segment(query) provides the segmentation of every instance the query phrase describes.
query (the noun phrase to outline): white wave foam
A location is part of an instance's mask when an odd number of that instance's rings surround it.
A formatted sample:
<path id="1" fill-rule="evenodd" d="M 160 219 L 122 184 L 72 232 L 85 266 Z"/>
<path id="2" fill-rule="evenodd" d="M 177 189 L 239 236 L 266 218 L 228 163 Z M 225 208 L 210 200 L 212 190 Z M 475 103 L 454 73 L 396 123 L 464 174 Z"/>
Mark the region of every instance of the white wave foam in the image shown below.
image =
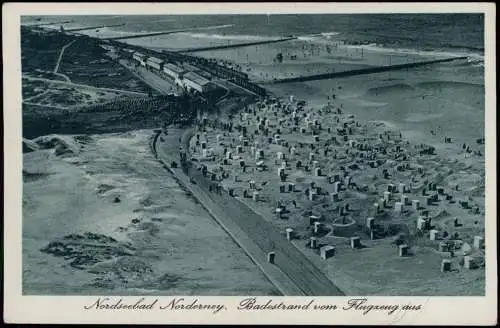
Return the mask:
<path id="1" fill-rule="evenodd" d="M 307 35 L 305 36 L 301 36 L 297 37 L 297 40 L 302 41 L 311 42 L 309 43 L 328 45 L 333 45 L 334 43 L 330 40 L 331 36 L 326 38 L 324 38 L 319 35 Z"/>
<path id="2" fill-rule="evenodd" d="M 484 68 L 484 62 L 473 62 L 470 64 L 474 67 L 479 67 Z"/>
<path id="3" fill-rule="evenodd" d="M 319 33 L 323 36 L 328 38 L 332 36 L 338 35 L 341 33 L 337 32 L 321 32 L 323 33 Z"/>
<path id="4" fill-rule="evenodd" d="M 348 45 L 350 44 L 338 45 L 346 48 L 359 49 L 363 48 L 365 50 L 376 52 L 395 53 L 400 54 L 417 55 L 433 57 L 461 57 L 466 56 L 469 62 L 484 62 L 484 56 L 478 53 L 467 51 L 456 51 L 434 50 L 422 50 L 403 48 L 393 48 L 385 47 L 375 43 L 365 45 Z"/>
<path id="5" fill-rule="evenodd" d="M 423 50 L 404 48 L 395 48 L 385 47 L 382 45 L 374 43 L 363 45 L 352 45 L 330 40 L 332 36 L 336 36 L 342 33 L 337 32 L 323 32 L 316 34 L 299 36 L 297 39 L 301 41 L 305 41 L 317 44 L 330 45 L 337 45 L 340 47 L 355 49 L 363 49 L 367 51 L 377 52 L 392 53 L 433 57 L 461 57 L 466 56 L 471 64 L 484 65 L 484 55 L 477 52 L 462 50 L 451 51 L 447 50 Z"/>
<path id="6" fill-rule="evenodd" d="M 216 34 L 198 33 L 188 32 L 178 33 L 180 34 L 187 35 L 194 38 L 211 39 L 223 40 L 246 41 L 262 41 L 275 40 L 280 38 L 267 36 L 249 35 L 232 35 Z"/>
<path id="7" fill-rule="evenodd" d="M 300 36 L 296 39 L 303 41 L 311 41 L 311 42 L 316 40 L 319 38 L 312 36 Z"/>
<path id="8" fill-rule="evenodd" d="M 110 35 L 119 36 L 126 36 L 140 34 L 159 33 L 164 31 L 141 30 L 130 31 L 116 30 L 112 28 L 108 27 L 104 27 L 99 29 L 102 34 L 106 33 Z M 233 26 L 232 24 L 227 24 L 225 25 L 221 25 L 213 26 L 188 28 L 184 29 L 179 29 L 165 30 L 164 32 L 180 30 L 185 30 L 190 29 L 194 31 L 195 30 L 199 31 L 200 30 L 209 30 L 227 28 Z M 191 32 L 180 32 L 177 34 L 189 33 Z"/>
<path id="9" fill-rule="evenodd" d="M 210 26 L 206 27 L 194 28 L 192 29 L 201 30 L 208 30 L 217 29 L 226 28 L 234 26 L 233 24 L 226 24 L 224 25 Z"/>
<path id="10" fill-rule="evenodd" d="M 454 51 L 444 50 L 423 50 L 404 48 L 395 48 L 385 47 L 379 44 L 373 43 L 365 45 L 355 45 L 340 43 L 330 39 L 334 36 L 342 34 L 339 32 L 330 31 L 328 32 L 322 32 L 314 34 L 298 36 L 296 40 L 325 45 L 337 45 L 340 47 L 355 49 L 363 49 L 367 51 L 424 56 L 429 57 L 460 57 L 464 56 L 468 57 L 468 62 L 472 65 L 476 65 L 484 67 L 484 55 L 479 53 L 465 50 L 462 51 L 458 50 Z M 179 32 L 178 35 L 185 35 L 193 38 L 221 40 L 244 41 L 248 42 L 257 41 L 266 41 L 280 39 L 280 37 L 261 35 L 239 35 L 202 33 L 193 31 L 211 30 L 232 27 L 234 24 L 228 24 L 224 25 L 212 26 L 196 28 L 189 32 Z M 143 34 L 152 33 L 152 31 L 120 31 L 105 27 L 100 30 L 100 35 L 109 34 L 115 36 L 126 36 L 136 34 Z"/>
<path id="11" fill-rule="evenodd" d="M 303 41 L 307 41 L 317 43 L 328 43 L 332 36 L 335 36 L 341 34 L 338 32 L 320 32 L 320 33 L 308 35 L 302 35 L 297 37 L 297 39 Z"/>

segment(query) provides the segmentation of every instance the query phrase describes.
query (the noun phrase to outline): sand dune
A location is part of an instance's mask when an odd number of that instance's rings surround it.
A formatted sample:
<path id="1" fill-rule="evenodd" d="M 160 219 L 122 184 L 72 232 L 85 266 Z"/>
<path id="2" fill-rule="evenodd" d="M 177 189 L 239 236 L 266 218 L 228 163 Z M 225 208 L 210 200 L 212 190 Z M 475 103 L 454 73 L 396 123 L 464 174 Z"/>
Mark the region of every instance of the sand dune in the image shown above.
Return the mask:
<path id="1" fill-rule="evenodd" d="M 39 149 L 39 145 L 31 140 L 24 138 L 22 140 L 23 153 L 25 153 L 37 150 Z"/>
<path id="2" fill-rule="evenodd" d="M 81 147 L 78 143 L 72 136 L 68 136 L 58 135 L 54 134 L 54 135 L 43 136 L 33 139 L 33 142 L 37 144 L 41 149 L 54 149 L 56 155 L 69 154 L 74 154 L 78 153 Z"/>
<path id="3" fill-rule="evenodd" d="M 162 294 L 235 295 L 243 293 L 268 295 L 277 293 L 275 288 L 242 251 L 199 205 L 194 202 L 153 156 L 149 149 L 148 140 L 153 131 L 145 130 L 126 133 L 89 136 L 50 135 L 37 138 L 33 141 L 43 149 L 23 154 L 23 292 L 29 294 Z M 73 151 L 72 155 L 58 156 L 55 151 L 59 146 Z"/>

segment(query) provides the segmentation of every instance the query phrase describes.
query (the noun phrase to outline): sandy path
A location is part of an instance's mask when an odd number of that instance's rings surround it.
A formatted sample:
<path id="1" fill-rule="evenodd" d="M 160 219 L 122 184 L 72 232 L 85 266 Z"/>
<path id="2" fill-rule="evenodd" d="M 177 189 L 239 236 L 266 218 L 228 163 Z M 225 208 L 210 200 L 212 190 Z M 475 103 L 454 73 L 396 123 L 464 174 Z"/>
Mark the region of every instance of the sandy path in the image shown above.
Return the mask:
<path id="1" fill-rule="evenodd" d="M 63 46 L 60 52 L 55 68 L 54 67 L 53 73 L 64 78 L 67 82 L 71 82 L 71 80 L 65 74 L 59 73 L 58 74 L 59 67 L 65 51 L 68 47 L 72 45 L 76 40 L 76 39 Z"/>
<path id="2" fill-rule="evenodd" d="M 42 78 L 38 78 L 26 76 L 24 76 L 21 78 L 33 81 L 41 81 L 54 84 L 64 85 L 84 88 L 92 90 L 96 90 L 98 91 L 100 90 L 105 91 L 118 92 L 135 96 L 147 96 L 147 94 L 145 93 L 125 90 L 109 88 L 96 87 L 88 85 L 82 84 L 76 84 L 78 83 L 59 81 Z"/>

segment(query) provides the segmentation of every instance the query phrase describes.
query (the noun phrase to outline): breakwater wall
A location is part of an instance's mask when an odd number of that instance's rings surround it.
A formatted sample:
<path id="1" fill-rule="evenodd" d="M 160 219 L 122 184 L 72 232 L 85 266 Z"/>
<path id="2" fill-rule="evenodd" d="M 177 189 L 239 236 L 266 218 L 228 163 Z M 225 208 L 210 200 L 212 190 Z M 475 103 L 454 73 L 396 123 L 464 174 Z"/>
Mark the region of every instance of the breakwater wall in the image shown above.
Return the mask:
<path id="1" fill-rule="evenodd" d="M 63 24 L 67 23 L 71 23 L 74 21 L 70 20 L 66 20 L 68 21 L 54 22 L 49 22 L 37 24 L 31 24 L 23 25 L 23 24 L 20 26 L 31 27 L 35 27 L 51 25 Z"/>
<path id="2" fill-rule="evenodd" d="M 217 46 L 201 47 L 174 51 L 174 52 L 187 53 L 199 52 L 203 51 L 216 50 L 226 49 L 259 45 L 275 43 L 283 42 L 297 39 L 297 37 L 287 37 L 289 38 L 285 38 L 274 40 L 259 41 L 242 43 L 237 44 L 223 45 Z"/>
<path id="3" fill-rule="evenodd" d="M 126 25 L 124 24 L 115 24 L 113 25 L 106 25 L 94 26 L 78 28 L 70 29 L 65 29 L 66 32 L 72 32 L 88 30 L 96 29 L 100 28 L 111 27 L 117 27 Z"/>
<path id="4" fill-rule="evenodd" d="M 160 32 L 156 32 L 143 34 L 137 34 L 125 36 L 116 37 L 102 38 L 102 40 L 122 40 L 138 38 L 156 36 L 172 34 L 176 33 L 187 32 L 192 31 L 197 29 L 193 28 L 192 29 L 174 30 Z"/>
<path id="5" fill-rule="evenodd" d="M 465 55 L 464 57 L 458 57 L 426 61 L 409 63 L 403 64 L 391 65 L 378 67 L 374 67 L 338 72 L 328 73 L 290 78 L 279 79 L 271 81 L 262 82 L 262 84 L 272 84 L 287 83 L 302 82 L 319 80 L 337 78 L 359 75 L 377 73 L 381 72 L 399 70 L 407 68 L 414 68 L 416 67 L 441 63 L 467 59 Z"/>

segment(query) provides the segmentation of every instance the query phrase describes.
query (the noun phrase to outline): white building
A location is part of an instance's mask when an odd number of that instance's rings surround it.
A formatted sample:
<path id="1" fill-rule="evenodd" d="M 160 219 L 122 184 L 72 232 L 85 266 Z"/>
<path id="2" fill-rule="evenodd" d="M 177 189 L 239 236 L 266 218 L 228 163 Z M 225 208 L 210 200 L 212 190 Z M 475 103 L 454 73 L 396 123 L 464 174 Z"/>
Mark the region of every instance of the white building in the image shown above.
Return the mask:
<path id="1" fill-rule="evenodd" d="M 144 54 L 139 52 L 135 52 L 133 55 L 133 59 L 139 62 L 142 66 L 146 66 L 146 60 L 147 56 Z"/>
<path id="2" fill-rule="evenodd" d="M 185 72 L 186 71 L 182 68 L 171 63 L 168 63 L 164 65 L 163 70 L 165 74 L 172 78 L 176 80 L 182 80 L 182 77 Z"/>
<path id="3" fill-rule="evenodd" d="M 181 87 L 185 86 L 182 79 L 185 72 L 185 70 L 181 67 L 175 65 L 171 63 L 168 63 L 164 65 L 163 70 L 164 74 L 173 79 L 177 85 L 181 86 Z"/>
<path id="4" fill-rule="evenodd" d="M 173 79 L 178 86 L 184 87 L 184 84 L 182 79 L 185 72 L 183 68 L 178 66 L 171 63 L 168 63 L 164 65 L 163 70 L 164 74 Z"/>
<path id="5" fill-rule="evenodd" d="M 147 60 L 146 65 L 151 68 L 158 70 L 162 70 L 164 62 L 162 59 L 154 57 L 149 57 Z"/>
<path id="6" fill-rule="evenodd" d="M 201 93 L 207 91 L 211 88 L 211 84 L 210 81 L 203 77 L 197 74 L 192 72 L 185 73 L 183 79 L 184 87 L 190 91 L 191 90 L 195 90 Z"/>

